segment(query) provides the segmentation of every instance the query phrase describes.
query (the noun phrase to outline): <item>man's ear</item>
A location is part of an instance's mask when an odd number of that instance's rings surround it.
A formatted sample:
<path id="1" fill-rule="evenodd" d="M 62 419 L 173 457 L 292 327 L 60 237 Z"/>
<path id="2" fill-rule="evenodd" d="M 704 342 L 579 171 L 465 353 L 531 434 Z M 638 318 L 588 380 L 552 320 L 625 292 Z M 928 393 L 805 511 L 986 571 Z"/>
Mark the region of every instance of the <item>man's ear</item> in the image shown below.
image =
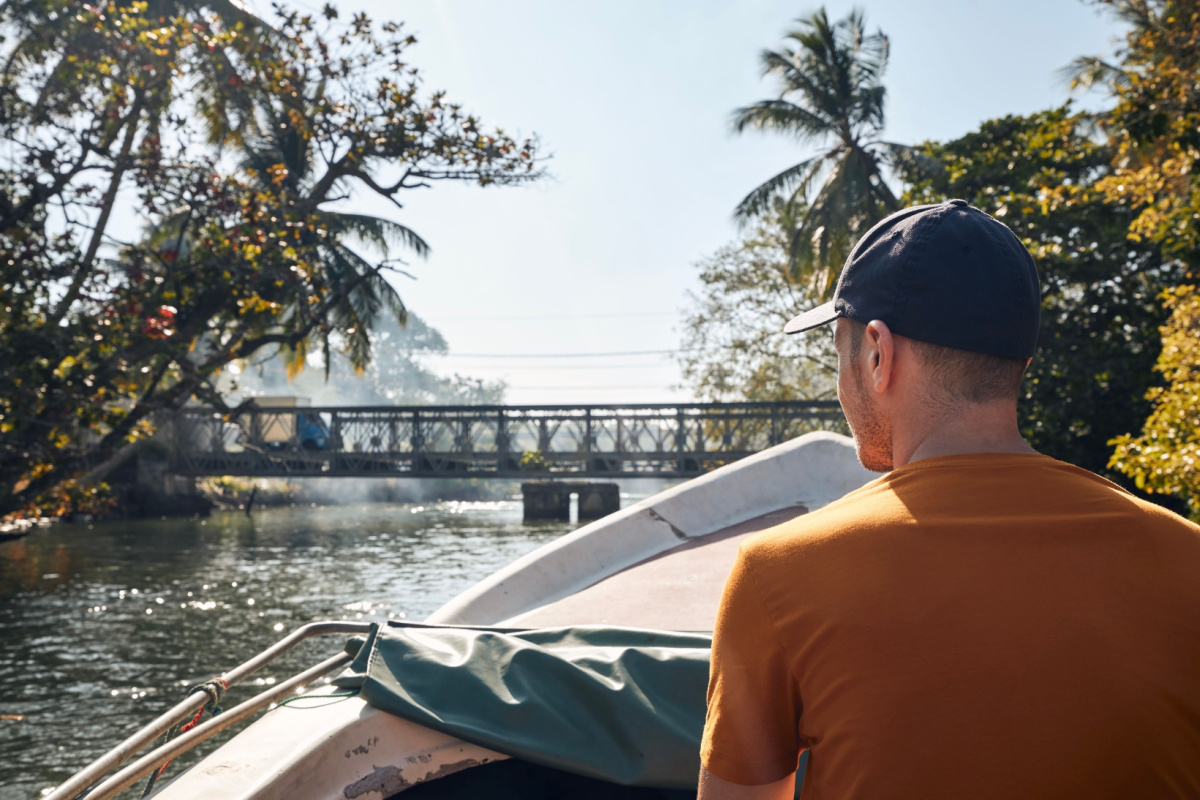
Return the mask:
<path id="1" fill-rule="evenodd" d="M 866 359 L 870 386 L 876 393 L 884 393 L 891 384 L 895 361 L 895 340 L 888 326 L 882 320 L 874 320 L 867 324 L 863 344 L 863 354 Z"/>

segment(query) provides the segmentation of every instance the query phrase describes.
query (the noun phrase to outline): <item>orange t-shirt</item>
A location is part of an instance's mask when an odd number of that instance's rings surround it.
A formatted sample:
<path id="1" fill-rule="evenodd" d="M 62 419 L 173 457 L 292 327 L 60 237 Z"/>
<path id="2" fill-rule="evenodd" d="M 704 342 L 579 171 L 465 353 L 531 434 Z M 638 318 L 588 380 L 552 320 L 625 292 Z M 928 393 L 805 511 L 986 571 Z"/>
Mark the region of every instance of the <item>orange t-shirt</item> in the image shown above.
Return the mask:
<path id="1" fill-rule="evenodd" d="M 1088 472 L 1040 455 L 980 454 L 926 459 L 904 466 L 821 509 L 750 538 L 742 546 L 724 592 L 715 632 L 702 762 L 717 777 L 747 786 L 777 781 L 796 769 L 799 752 L 811 751 L 802 797 L 843 800 L 849 798 L 1200 798 L 1200 528 Z"/>

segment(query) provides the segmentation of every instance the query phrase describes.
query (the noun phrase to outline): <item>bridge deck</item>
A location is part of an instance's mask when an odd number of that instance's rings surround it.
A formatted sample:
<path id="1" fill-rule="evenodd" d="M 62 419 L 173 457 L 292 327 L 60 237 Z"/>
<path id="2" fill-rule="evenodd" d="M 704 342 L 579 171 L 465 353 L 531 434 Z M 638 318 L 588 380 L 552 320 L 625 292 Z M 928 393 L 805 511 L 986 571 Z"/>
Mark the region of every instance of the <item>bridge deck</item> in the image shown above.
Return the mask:
<path id="1" fill-rule="evenodd" d="M 571 406 L 317 407 L 251 408 L 231 418 L 208 409 L 186 409 L 176 414 L 171 424 L 172 470 L 185 475 L 356 477 L 691 477 L 813 430 L 844 430 L 844 421 L 837 401 L 799 401 L 778 403 L 660 404 Z"/>

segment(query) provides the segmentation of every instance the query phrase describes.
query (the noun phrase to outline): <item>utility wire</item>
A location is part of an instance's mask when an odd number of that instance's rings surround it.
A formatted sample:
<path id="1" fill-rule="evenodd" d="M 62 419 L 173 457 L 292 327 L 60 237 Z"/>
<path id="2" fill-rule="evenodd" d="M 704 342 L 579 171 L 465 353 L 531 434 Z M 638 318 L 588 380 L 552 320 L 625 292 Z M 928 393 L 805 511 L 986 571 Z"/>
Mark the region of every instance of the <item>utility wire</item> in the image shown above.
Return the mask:
<path id="1" fill-rule="evenodd" d="M 593 391 L 610 389 L 615 390 L 640 389 L 655 389 L 670 390 L 672 386 L 660 384 L 646 384 L 642 385 L 605 385 L 583 386 L 542 386 L 506 385 L 506 391 L 546 390 L 569 391 L 574 390 L 585 391 Z"/>
<path id="2" fill-rule="evenodd" d="M 542 320 L 585 319 L 649 317 L 677 316 L 677 312 L 637 312 L 615 313 L 576 314 L 498 316 L 437 317 L 436 322 L 453 321 L 509 321 Z"/>
<path id="3" fill-rule="evenodd" d="M 674 365 L 659 363 L 644 363 L 640 364 L 621 364 L 609 365 L 597 364 L 575 365 L 564 364 L 558 365 L 528 364 L 491 364 L 455 365 L 459 368 L 478 370 L 554 371 L 601 370 L 643 369 L 669 369 Z"/>
<path id="4" fill-rule="evenodd" d="M 504 358 L 525 359 L 548 358 L 580 358 L 653 355 L 661 355 L 676 354 L 678 350 L 673 349 L 669 350 L 659 350 L 608 352 L 574 353 L 543 353 L 529 354 L 497 353 L 459 353 L 449 352 L 437 355 L 443 356 L 481 358 Z"/>

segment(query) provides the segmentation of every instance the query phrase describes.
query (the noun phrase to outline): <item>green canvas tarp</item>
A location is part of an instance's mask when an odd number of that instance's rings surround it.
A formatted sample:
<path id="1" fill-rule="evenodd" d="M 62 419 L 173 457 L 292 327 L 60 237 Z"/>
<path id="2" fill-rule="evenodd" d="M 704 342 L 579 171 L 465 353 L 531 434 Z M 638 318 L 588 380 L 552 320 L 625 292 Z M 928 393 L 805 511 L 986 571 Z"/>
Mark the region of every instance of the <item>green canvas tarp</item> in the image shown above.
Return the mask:
<path id="1" fill-rule="evenodd" d="M 479 629 L 404 624 L 376 626 L 337 685 L 357 689 L 367 704 L 461 739 L 537 764 L 624 785 L 695 790 L 699 766 L 699 747 L 704 722 L 711 638 L 708 634 L 591 626 L 530 630 Z"/>

